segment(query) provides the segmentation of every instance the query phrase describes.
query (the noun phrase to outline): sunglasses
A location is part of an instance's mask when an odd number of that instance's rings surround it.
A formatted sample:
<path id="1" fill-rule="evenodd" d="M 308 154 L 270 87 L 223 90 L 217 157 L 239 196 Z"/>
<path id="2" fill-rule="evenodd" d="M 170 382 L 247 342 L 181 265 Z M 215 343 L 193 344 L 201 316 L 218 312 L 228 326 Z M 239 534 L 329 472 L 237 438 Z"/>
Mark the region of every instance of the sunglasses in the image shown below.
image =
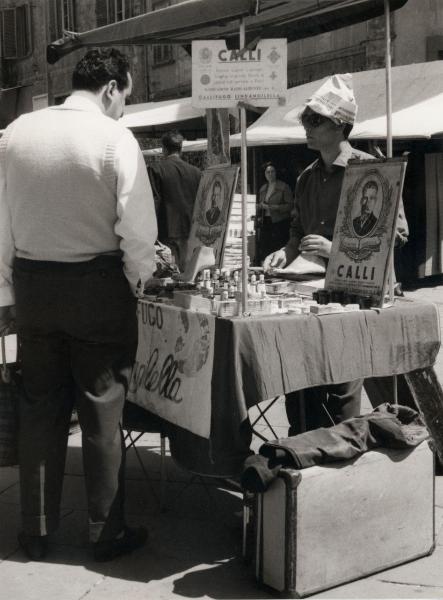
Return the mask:
<path id="1" fill-rule="evenodd" d="M 317 113 L 310 113 L 308 114 L 303 114 L 301 117 L 301 123 L 304 128 L 309 127 L 316 128 L 324 123 L 330 119 L 324 116 Z"/>

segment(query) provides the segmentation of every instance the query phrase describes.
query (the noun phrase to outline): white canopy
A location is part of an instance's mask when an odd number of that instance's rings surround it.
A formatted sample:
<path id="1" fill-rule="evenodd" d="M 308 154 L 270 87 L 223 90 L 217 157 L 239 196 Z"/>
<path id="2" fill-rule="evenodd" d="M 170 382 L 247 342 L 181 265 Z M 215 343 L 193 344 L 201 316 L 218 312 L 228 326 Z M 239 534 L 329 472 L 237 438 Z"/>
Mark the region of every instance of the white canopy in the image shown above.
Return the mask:
<path id="1" fill-rule="evenodd" d="M 393 109 L 392 126 L 394 139 L 426 139 L 443 134 L 443 60 L 431 62 L 392 67 L 392 105 Z M 327 78 L 288 89 L 284 106 L 269 107 L 247 130 L 247 146 L 298 144 L 306 143 L 305 132 L 297 119 L 305 101 Z M 354 90 L 358 106 L 357 118 L 350 139 L 384 139 L 386 134 L 385 69 L 379 69 L 353 73 Z M 183 151 L 202 151 L 207 149 L 207 140 L 185 141 Z M 231 147 L 240 147 L 240 134 L 230 135 Z M 191 104 L 191 97 L 177 101 L 179 102 Z M 149 103 L 148 106 L 167 103 Z M 153 122 L 150 115 L 149 122 Z"/>
<path id="2" fill-rule="evenodd" d="M 392 127 L 394 139 L 410 138 L 428 138 L 443 134 L 443 60 L 424 63 L 392 67 Z M 304 130 L 297 119 L 305 101 L 327 78 L 288 89 L 285 106 L 271 107 L 254 123 L 247 129 L 247 141 L 249 146 L 306 143 Z M 377 139 L 386 137 L 385 69 L 379 69 L 353 73 L 354 92 L 358 106 L 357 118 L 350 139 Z M 239 145 L 240 135 L 233 135 L 231 139 L 232 146 Z"/>
<path id="3" fill-rule="evenodd" d="M 205 116 L 205 109 L 193 108 L 190 97 L 176 99 L 157 102 L 153 102 L 128 105 L 120 122 L 125 126 L 132 129 L 140 129 L 145 128 L 188 120 Z"/>

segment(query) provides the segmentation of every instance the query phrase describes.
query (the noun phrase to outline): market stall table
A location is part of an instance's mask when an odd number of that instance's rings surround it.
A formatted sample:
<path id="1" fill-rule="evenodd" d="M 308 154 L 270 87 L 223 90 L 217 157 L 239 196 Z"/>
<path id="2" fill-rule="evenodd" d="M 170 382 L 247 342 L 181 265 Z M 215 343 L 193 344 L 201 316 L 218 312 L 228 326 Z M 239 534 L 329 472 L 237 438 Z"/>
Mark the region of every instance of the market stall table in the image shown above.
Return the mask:
<path id="1" fill-rule="evenodd" d="M 139 346 L 128 399 L 169 421 L 171 453 L 175 460 L 189 470 L 202 474 L 227 477 L 237 475 L 249 451 L 251 429 L 248 418 L 248 408 L 281 394 L 313 386 L 348 381 L 359 378 L 381 377 L 411 373 L 425 374 L 428 381 L 440 346 L 440 332 L 437 309 L 433 304 L 400 299 L 390 308 L 321 315 L 275 315 L 252 317 L 220 318 L 142 299 L 138 303 L 139 325 Z M 438 420 L 427 424 L 433 436 L 440 425 Z"/>

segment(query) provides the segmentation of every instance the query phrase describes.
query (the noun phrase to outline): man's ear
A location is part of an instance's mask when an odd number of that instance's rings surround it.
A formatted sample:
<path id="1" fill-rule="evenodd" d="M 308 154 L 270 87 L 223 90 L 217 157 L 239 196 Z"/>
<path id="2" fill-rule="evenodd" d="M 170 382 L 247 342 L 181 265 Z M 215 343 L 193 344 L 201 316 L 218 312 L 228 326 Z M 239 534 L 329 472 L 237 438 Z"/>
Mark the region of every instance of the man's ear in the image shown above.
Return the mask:
<path id="1" fill-rule="evenodd" d="M 105 96 L 111 99 L 115 91 L 118 89 L 116 80 L 111 80 L 106 84 L 105 91 Z"/>

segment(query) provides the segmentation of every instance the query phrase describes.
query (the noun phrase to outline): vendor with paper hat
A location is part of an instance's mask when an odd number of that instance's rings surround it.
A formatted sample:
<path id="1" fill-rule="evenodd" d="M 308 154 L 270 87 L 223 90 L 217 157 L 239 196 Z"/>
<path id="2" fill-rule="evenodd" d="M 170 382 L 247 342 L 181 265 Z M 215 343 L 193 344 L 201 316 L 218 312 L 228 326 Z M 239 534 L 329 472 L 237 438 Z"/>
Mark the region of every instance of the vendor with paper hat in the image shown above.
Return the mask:
<path id="1" fill-rule="evenodd" d="M 300 118 L 306 133 L 308 148 L 319 151 L 320 157 L 305 169 L 298 178 L 295 193 L 295 202 L 289 240 L 285 247 L 269 255 L 264 262 L 265 271 L 273 268 L 290 270 L 293 262 L 300 254 L 308 260 L 314 260 L 318 265 L 329 257 L 345 168 L 350 159 L 370 159 L 374 157 L 351 146 L 347 140 L 355 121 L 357 106 L 352 87 L 352 74 L 344 74 L 331 76 L 305 103 Z M 303 391 L 306 401 L 306 425 L 308 430 L 323 426 L 328 426 L 359 414 L 362 380 L 340 384 L 310 388 Z M 290 428 L 290 435 L 298 434 L 300 425 L 298 400 L 300 392 L 294 392 L 286 396 L 286 407 Z M 408 228 L 401 206 L 397 227 L 397 241 L 404 244 L 408 234 Z"/>

